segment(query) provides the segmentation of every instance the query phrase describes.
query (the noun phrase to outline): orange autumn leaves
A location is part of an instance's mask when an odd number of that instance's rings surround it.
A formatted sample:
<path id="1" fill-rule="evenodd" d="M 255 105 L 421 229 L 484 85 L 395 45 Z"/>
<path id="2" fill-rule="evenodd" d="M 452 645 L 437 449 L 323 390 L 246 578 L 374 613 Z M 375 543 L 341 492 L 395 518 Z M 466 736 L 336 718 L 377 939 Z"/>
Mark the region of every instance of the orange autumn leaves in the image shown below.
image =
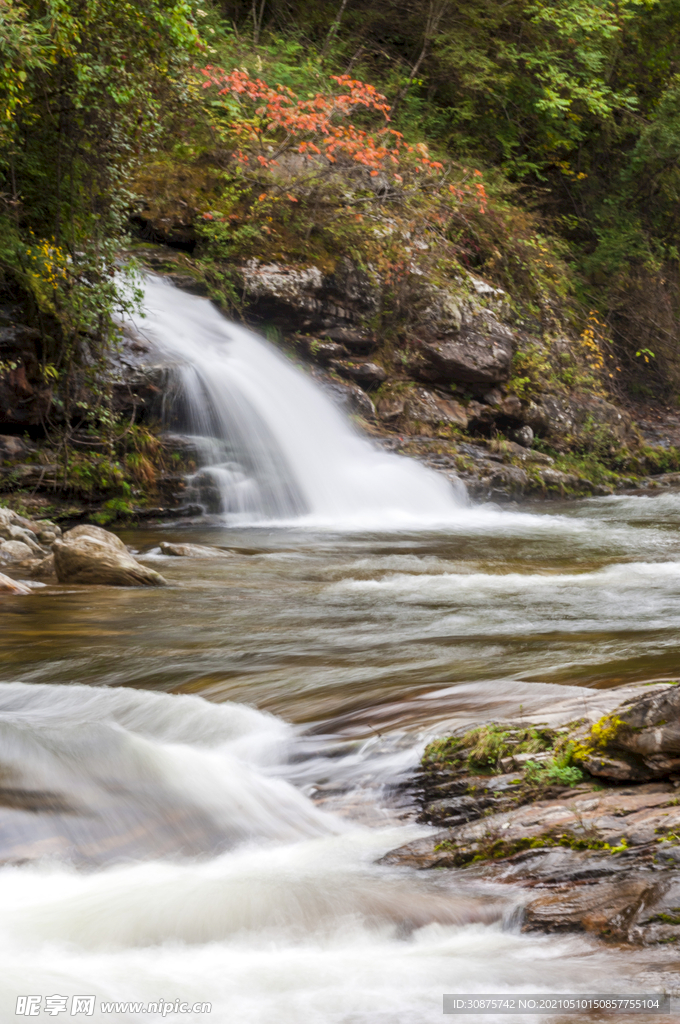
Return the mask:
<path id="1" fill-rule="evenodd" d="M 240 163 L 272 167 L 282 153 L 292 150 L 311 160 L 322 155 L 332 164 L 342 155 L 369 169 L 371 177 L 388 170 L 397 181 L 403 180 L 397 169 L 404 157 L 409 156 L 416 171 L 437 174 L 443 170 L 442 163 L 431 159 L 426 144 L 407 144 L 401 132 L 389 126 L 389 106 L 385 97 L 372 86 L 345 75 L 329 76 L 337 87 L 326 93 L 318 93 L 302 100 L 290 88 L 280 85 L 274 87 L 240 69 L 229 72 L 209 65 L 201 70 L 203 89 L 216 88 L 219 96 L 231 96 L 238 102 L 238 116 L 232 117 L 228 126 L 240 144 L 235 156 Z M 349 115 L 361 108 L 379 114 L 383 123 L 377 130 L 370 132 L 352 123 Z"/>

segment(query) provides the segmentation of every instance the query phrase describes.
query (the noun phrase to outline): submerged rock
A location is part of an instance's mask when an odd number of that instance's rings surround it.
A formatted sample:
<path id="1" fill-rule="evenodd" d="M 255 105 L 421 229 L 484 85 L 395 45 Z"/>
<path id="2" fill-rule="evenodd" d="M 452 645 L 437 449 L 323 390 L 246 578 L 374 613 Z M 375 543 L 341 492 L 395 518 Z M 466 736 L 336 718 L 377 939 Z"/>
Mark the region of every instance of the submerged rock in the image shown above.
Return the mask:
<path id="1" fill-rule="evenodd" d="M 163 542 L 160 545 L 161 552 L 166 555 L 178 557 L 208 558 L 221 557 L 230 557 L 231 553 L 222 549 L 207 546 L 192 544 L 178 544 Z"/>
<path id="2" fill-rule="evenodd" d="M 28 594 L 31 592 L 31 588 L 22 582 L 14 580 L 7 576 L 0 573 L 0 593 Z"/>
<path id="3" fill-rule="evenodd" d="M 53 545 L 55 572 L 60 583 L 97 584 L 120 586 L 164 586 L 168 583 L 158 572 L 140 564 L 129 553 L 126 547 L 118 537 L 99 527 L 90 525 L 80 525 L 67 532 L 61 541 L 57 540 Z"/>

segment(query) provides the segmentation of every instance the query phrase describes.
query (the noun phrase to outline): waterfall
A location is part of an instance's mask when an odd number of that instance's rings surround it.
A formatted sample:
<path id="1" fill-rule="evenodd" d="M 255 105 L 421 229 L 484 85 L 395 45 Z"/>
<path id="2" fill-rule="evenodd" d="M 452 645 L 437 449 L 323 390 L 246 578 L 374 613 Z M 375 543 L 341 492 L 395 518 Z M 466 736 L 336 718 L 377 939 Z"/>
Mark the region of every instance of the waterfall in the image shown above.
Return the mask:
<path id="1" fill-rule="evenodd" d="M 188 431 L 201 439 L 203 477 L 208 476 L 217 494 L 219 511 L 246 521 L 301 519 L 337 524 L 348 523 L 379 526 L 417 521 L 440 522 L 449 520 L 464 500 L 464 487 L 459 495 L 445 478 L 408 458 L 378 451 L 359 436 L 319 386 L 260 336 L 227 320 L 208 300 L 187 294 L 161 279 L 150 275 L 145 279 L 144 316 L 133 321 L 133 329 L 176 365 Z"/>

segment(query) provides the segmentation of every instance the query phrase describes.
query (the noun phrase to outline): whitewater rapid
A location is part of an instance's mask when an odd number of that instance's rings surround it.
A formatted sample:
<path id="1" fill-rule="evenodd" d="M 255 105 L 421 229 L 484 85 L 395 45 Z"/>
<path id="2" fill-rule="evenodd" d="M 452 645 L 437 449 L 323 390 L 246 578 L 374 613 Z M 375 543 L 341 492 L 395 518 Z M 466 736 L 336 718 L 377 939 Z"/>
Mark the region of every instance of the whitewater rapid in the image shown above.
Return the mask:
<path id="1" fill-rule="evenodd" d="M 237 704 L 212 705 L 200 698 L 121 689 L 5 684 L 0 686 L 0 732 L 24 787 L 52 786 L 70 806 L 69 817 L 106 818 L 108 806 L 101 793 L 114 787 L 134 797 L 151 786 L 170 809 L 192 807 L 211 823 L 218 847 L 187 857 L 180 831 L 173 854 L 140 862 L 113 859 L 86 870 L 79 859 L 100 844 L 109 852 L 111 835 L 131 824 L 112 811 L 108 838 L 93 824 L 90 836 L 67 831 L 73 845 L 34 863 L 0 869 L 0 957 L 0 1021 L 13 1019 L 17 993 L 89 994 L 101 1000 L 210 1002 L 211 1015 L 169 1013 L 164 1019 L 262 1024 L 273 1017 L 285 1023 L 395 1021 L 411 1024 L 439 1019 L 443 991 L 581 991 L 617 974 L 612 963 L 582 940 L 527 937 L 519 933 L 516 897 L 497 886 L 462 884 L 454 877 L 382 867 L 376 862 L 390 849 L 423 833 L 421 825 L 366 827 L 321 810 L 285 777 L 285 766 L 296 749 L 296 731 L 274 717 Z M 94 1012 L 94 1020 L 162 1019 L 160 1015 Z M 7 844 L 7 816 L 0 815 L 0 833 Z M 341 754 L 336 779 L 344 780 Z M 406 760 L 417 758 L 417 742 Z"/>

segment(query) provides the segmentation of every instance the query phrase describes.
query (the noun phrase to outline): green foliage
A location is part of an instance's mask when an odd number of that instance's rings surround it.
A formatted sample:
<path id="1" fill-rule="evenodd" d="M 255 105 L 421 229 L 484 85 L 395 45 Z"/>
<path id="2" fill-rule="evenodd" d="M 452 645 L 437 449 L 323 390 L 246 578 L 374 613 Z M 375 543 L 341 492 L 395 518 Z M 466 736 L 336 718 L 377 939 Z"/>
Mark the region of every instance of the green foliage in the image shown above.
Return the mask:
<path id="1" fill-rule="evenodd" d="M 574 751 L 574 744 L 570 743 L 563 750 L 548 761 L 539 763 L 530 761 L 526 762 L 524 776 L 528 785 L 539 786 L 557 785 L 572 786 L 578 785 L 584 778 L 583 772 L 576 766 L 571 763 Z"/>
<path id="2" fill-rule="evenodd" d="M 113 498 L 103 503 L 101 510 L 91 515 L 91 520 L 101 526 L 106 526 L 113 522 L 121 520 L 128 520 L 134 513 L 134 509 L 130 502 L 123 498 Z"/>
<path id="3" fill-rule="evenodd" d="M 110 456 L 102 453 L 89 453 L 71 450 L 67 454 L 64 476 L 64 487 L 75 495 L 87 498 L 113 492 L 128 496 L 131 490 L 125 478 L 124 468 L 119 462 L 111 460 Z"/>
<path id="4" fill-rule="evenodd" d="M 277 260 L 334 271 L 345 257 L 386 283 L 377 329 L 398 338 L 410 276 L 452 286 L 465 269 L 481 273 L 505 287 L 515 310 L 543 342 L 521 347 L 510 384 L 517 395 L 529 399 L 543 387 L 597 391 L 604 385 L 629 387 L 644 397 L 680 389 L 680 76 L 680 0 L 371 0 L 366 5 L 234 0 L 0 0 L 0 282 L 27 295 L 42 333 L 41 371 L 59 394 L 64 419 L 76 416 L 77 372 L 115 341 L 115 315 L 135 302 L 134 289 L 124 294 L 116 262 L 129 217 L 143 198 L 151 221 L 187 224 L 197 238 L 196 256 L 212 297 L 237 310 L 241 294 L 236 265 L 246 259 Z M 259 114 L 245 111 L 238 97 L 201 90 L 195 68 L 209 64 L 240 70 L 309 99 L 323 91 L 331 74 L 349 74 L 376 86 L 393 106 L 391 122 L 412 144 L 426 142 L 446 169 L 439 183 L 412 172 L 401 187 L 373 188 L 363 175 L 315 163 L 245 171 L 235 163 L 228 126 L 240 117 L 257 127 Z M 580 330 L 590 309 L 598 310 L 599 336 L 583 334 L 581 348 L 555 356 L 550 345 L 560 332 Z M 597 362 L 608 338 L 616 344 L 616 366 Z M 473 171 L 483 171 L 485 203 L 474 202 Z M 357 112 L 357 126 L 371 128 L 369 109 Z"/>
<path id="5" fill-rule="evenodd" d="M 590 738 L 593 745 L 603 749 L 613 742 L 622 730 L 628 728 L 624 722 L 615 715 L 606 715 L 591 725 L 590 734 Z"/>
<path id="6" fill-rule="evenodd" d="M 513 355 L 511 378 L 508 383 L 508 389 L 522 400 L 530 399 L 543 390 L 548 382 L 553 376 L 553 369 L 547 348 L 534 342 L 524 346 Z"/>
<path id="7" fill-rule="evenodd" d="M 487 860 L 505 859 L 526 850 L 563 847 L 575 850 L 586 850 L 601 851 L 612 855 L 624 852 L 628 849 L 628 842 L 624 837 L 620 843 L 614 846 L 600 838 L 596 832 L 578 832 L 567 829 L 555 829 L 531 836 L 524 836 L 514 839 L 499 838 L 497 834 L 489 833 L 483 839 L 468 846 L 445 840 L 434 848 L 449 855 L 454 865 L 460 867 Z"/>
<path id="8" fill-rule="evenodd" d="M 486 163 L 485 178 L 491 200 L 487 218 L 457 225 L 454 238 L 464 262 L 505 284 L 550 328 L 551 318 L 571 294 L 583 305 L 572 312 L 576 324 L 591 308 L 597 308 L 622 362 L 606 379 L 646 396 L 680 389 L 680 287 L 678 283 L 680 171 L 680 0 L 509 0 L 471 0 L 372 0 L 358 8 L 328 0 L 312 5 L 293 0 L 284 10 L 276 0 L 266 5 L 258 31 L 253 31 L 253 7 L 245 0 L 223 0 L 222 9 L 238 30 L 223 35 L 216 59 L 271 77 L 299 91 L 315 91 L 323 69 L 347 70 L 377 85 L 397 107 L 395 122 L 403 130 L 426 138 L 445 157 Z M 512 231 L 506 204 L 544 213 L 551 232 Z M 566 387 L 582 388 L 581 370 L 576 364 L 559 375 Z M 536 382 L 530 373 L 516 373 L 518 391 L 530 394 Z M 537 258 L 541 234 L 548 238 L 549 255 L 543 263 Z M 648 363 L 634 354 L 645 349 L 656 354 Z M 522 192 L 509 193 L 509 181 L 522 184 Z M 551 307 L 546 296 L 562 296 Z"/>
<path id="9" fill-rule="evenodd" d="M 455 765 L 460 762 L 459 752 L 462 745 L 462 739 L 453 737 L 446 737 L 435 740 L 428 744 L 424 752 L 422 760 L 423 765 L 428 765 L 435 764 L 445 766 Z"/>
<path id="10" fill-rule="evenodd" d="M 531 753 L 539 753 L 552 748 L 555 738 L 555 733 L 551 729 L 534 727 L 523 729 L 504 729 L 492 723 L 471 730 L 461 737 L 449 737 L 436 740 L 428 745 L 423 756 L 423 765 L 457 766 L 465 764 L 468 770 L 481 773 L 494 773 L 500 770 L 500 761 L 510 754 Z"/>
<path id="11" fill-rule="evenodd" d="M 0 0 L 0 52 L 4 59 L 0 73 L 0 257 L 0 275 L 30 298 L 43 335 L 42 364 L 62 392 L 65 417 L 71 417 L 74 368 L 98 357 L 115 338 L 115 315 L 133 306 L 136 298 L 118 267 L 119 249 L 133 197 L 129 190 L 130 175 L 144 153 L 157 146 L 163 130 L 162 110 L 185 94 L 184 75 L 201 46 L 190 1 L 181 0 Z M 83 342 L 91 354 L 83 361 Z"/>
<path id="12" fill-rule="evenodd" d="M 507 734 L 494 724 L 473 730 L 465 735 L 463 742 L 467 749 L 467 763 L 471 771 L 495 771 L 499 760 L 508 750 L 506 739 Z"/>

